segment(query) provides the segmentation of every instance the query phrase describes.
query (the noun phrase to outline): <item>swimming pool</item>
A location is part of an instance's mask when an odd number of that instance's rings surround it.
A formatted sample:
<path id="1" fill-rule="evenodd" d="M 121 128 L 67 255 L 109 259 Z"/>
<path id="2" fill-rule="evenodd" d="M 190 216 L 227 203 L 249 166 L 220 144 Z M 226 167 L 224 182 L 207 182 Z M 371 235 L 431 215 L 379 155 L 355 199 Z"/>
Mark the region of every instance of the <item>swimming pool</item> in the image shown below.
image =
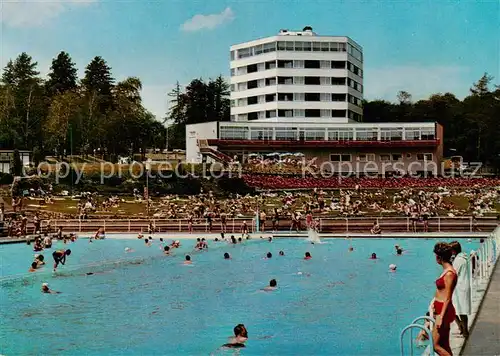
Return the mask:
<path id="1" fill-rule="evenodd" d="M 245 324 L 249 332 L 248 347 L 240 352 L 249 355 L 399 355 L 399 331 L 416 316 L 424 314 L 434 291 L 434 280 L 440 271 L 434 260 L 432 249 L 436 239 L 352 239 L 353 252 L 348 252 L 349 241 L 342 239 L 324 239 L 321 245 L 311 245 L 303 239 L 276 239 L 271 243 L 257 238 L 237 245 L 209 242 L 209 251 L 191 253 L 194 240 L 184 240 L 174 256 L 163 256 L 158 243 L 159 235 L 155 235 L 155 243 L 151 248 L 138 239 L 108 239 L 90 244 L 82 239 L 67 245 L 57 242 L 56 248 L 71 248 L 73 253 L 54 277 L 51 271 L 51 250 L 45 251 L 48 266 L 35 273 L 26 273 L 33 254 L 30 245 L 0 245 L 0 353 L 6 355 L 50 354 L 55 355 L 104 355 L 129 354 L 134 355 L 221 354 L 234 352 L 217 349 L 231 336 L 233 327 L 239 323 Z M 53 289 L 63 293 L 56 295 L 41 294 L 41 282 L 48 282 Z M 278 280 L 278 290 L 266 293 L 259 290 L 267 285 L 272 277 Z M 462 246 L 467 251 L 477 248 L 480 242 L 461 239 Z M 394 255 L 394 246 L 397 242 L 409 252 L 402 256 Z M 181 265 L 187 251 L 193 256 L 192 266 Z M 398 264 L 397 273 L 389 273 L 387 266 L 392 263 Z M 314 256 L 309 262 L 301 259 L 307 250 Z M 273 252 L 273 259 L 262 259 L 268 251 Z M 229 252 L 233 259 L 223 260 L 223 252 Z M 377 253 L 378 260 L 369 260 L 371 252 Z M 125 246 L 135 250 L 125 254 Z M 278 256 L 281 249 L 286 256 Z"/>

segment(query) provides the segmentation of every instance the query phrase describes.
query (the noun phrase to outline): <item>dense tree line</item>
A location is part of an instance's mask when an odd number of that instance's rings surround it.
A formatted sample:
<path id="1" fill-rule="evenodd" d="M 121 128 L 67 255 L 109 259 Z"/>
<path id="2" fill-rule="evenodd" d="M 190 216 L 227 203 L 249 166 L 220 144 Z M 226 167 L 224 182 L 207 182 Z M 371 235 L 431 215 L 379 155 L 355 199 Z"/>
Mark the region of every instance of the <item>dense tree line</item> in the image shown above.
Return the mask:
<path id="1" fill-rule="evenodd" d="M 178 82 L 176 86 L 169 95 L 170 99 L 170 110 L 166 119 L 172 123 L 169 128 L 169 140 L 174 148 L 185 148 L 185 128 L 187 124 L 193 124 L 214 121 L 230 121 L 230 102 L 229 97 L 230 93 L 229 86 L 221 75 L 215 79 L 209 79 L 208 83 L 200 79 L 194 79 L 183 90 Z"/>
<path id="2" fill-rule="evenodd" d="M 444 138 L 445 156 L 458 155 L 463 156 L 465 161 L 477 161 L 500 167 L 500 127 L 499 123 L 500 117 L 500 87 L 491 88 L 492 77 L 485 73 L 470 89 L 469 95 L 462 100 L 457 99 L 452 93 L 430 95 L 429 99 L 412 102 L 410 93 L 404 92 L 398 93 L 398 102 L 394 103 L 378 100 L 364 102 L 364 122 L 437 122 L 444 126 Z"/>
<path id="3" fill-rule="evenodd" d="M 142 87 L 141 80 L 132 76 L 116 84 L 109 66 L 103 58 L 97 56 L 86 66 L 84 78 L 78 80 L 76 67 L 68 53 L 62 52 L 54 58 L 47 78 L 41 78 L 35 61 L 26 53 L 22 53 L 14 60 L 10 60 L 2 72 L 0 83 L 0 148 L 34 149 L 35 160 L 43 155 L 84 154 L 90 154 L 97 150 L 104 152 L 110 157 L 152 147 L 164 147 L 166 133 L 164 125 L 155 119 L 153 115 L 143 107 L 140 94 Z"/>

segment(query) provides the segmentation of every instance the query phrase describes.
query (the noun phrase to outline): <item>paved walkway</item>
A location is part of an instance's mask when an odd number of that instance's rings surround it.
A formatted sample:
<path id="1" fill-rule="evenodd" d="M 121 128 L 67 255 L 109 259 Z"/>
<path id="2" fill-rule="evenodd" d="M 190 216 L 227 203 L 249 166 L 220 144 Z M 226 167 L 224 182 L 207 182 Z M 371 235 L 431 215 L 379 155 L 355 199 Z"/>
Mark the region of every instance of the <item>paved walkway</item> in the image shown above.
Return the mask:
<path id="1" fill-rule="evenodd" d="M 468 356 L 476 356 L 483 355 L 491 356 L 500 355 L 500 262 L 498 262 L 492 275 L 490 285 L 479 311 L 474 326 L 463 350 L 461 355 Z"/>

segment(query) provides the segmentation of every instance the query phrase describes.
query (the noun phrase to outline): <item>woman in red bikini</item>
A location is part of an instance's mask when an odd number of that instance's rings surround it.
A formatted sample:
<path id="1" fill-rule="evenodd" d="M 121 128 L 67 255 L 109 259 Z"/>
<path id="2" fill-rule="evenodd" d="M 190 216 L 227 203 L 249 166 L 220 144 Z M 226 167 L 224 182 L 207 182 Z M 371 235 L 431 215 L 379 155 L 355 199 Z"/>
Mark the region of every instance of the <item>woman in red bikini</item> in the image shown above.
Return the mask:
<path id="1" fill-rule="evenodd" d="M 457 275 L 451 263 L 452 251 L 451 246 L 446 243 L 437 243 L 434 248 L 437 263 L 441 265 L 443 269 L 443 273 L 436 281 L 436 291 L 433 303 L 434 315 L 436 321 L 433 330 L 433 335 L 434 349 L 437 354 L 441 356 L 452 356 L 452 351 L 450 345 L 450 325 L 455 321 L 455 309 L 452 303 L 452 297 L 457 281 Z"/>

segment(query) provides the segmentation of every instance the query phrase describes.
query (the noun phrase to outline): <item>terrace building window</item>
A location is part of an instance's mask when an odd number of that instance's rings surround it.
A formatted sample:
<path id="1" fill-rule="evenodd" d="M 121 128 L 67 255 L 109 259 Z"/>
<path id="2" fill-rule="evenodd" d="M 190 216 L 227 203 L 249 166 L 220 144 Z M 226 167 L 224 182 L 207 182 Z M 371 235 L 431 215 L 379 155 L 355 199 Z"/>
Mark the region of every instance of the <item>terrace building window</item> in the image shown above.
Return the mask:
<path id="1" fill-rule="evenodd" d="M 321 117 L 321 110 L 317 109 L 305 109 L 305 117 L 309 118 L 314 117 L 316 118 Z"/>
<path id="2" fill-rule="evenodd" d="M 345 118 L 346 116 L 346 110 L 332 110 L 332 117 L 337 118 Z"/>
<path id="3" fill-rule="evenodd" d="M 278 84 L 281 85 L 293 85 L 293 77 L 278 77 Z"/>
<path id="4" fill-rule="evenodd" d="M 403 159 L 403 158 L 402 154 L 392 154 L 392 161 L 402 161 Z"/>
<path id="5" fill-rule="evenodd" d="M 276 140 L 297 140 L 297 130 L 294 128 L 276 128 L 275 130 Z"/>
<path id="6" fill-rule="evenodd" d="M 330 161 L 335 162 L 350 162 L 351 160 L 351 155 L 349 154 L 331 154 L 330 157 Z"/>
<path id="7" fill-rule="evenodd" d="M 346 100 L 346 94 L 332 94 L 331 96 L 331 100 L 335 102 L 345 102 Z M 345 116 L 345 113 L 344 114 Z"/>
<path id="8" fill-rule="evenodd" d="M 346 67 L 346 61 L 332 61 L 331 64 L 331 68 L 334 69 L 345 69 Z"/>
<path id="9" fill-rule="evenodd" d="M 265 96 L 265 101 L 268 102 L 272 102 L 276 101 L 276 94 L 268 94 L 266 95 Z"/>
<path id="10" fill-rule="evenodd" d="M 389 154 L 381 154 L 380 156 L 380 160 L 384 162 L 386 161 L 390 161 L 391 159 L 391 155 Z"/>
<path id="11" fill-rule="evenodd" d="M 273 132 L 272 128 L 252 128 L 251 131 L 251 139 L 254 140 L 271 140 L 273 136 Z"/>
<path id="12" fill-rule="evenodd" d="M 305 77 L 304 84 L 307 85 L 320 85 L 321 83 L 320 77 Z"/>
<path id="13" fill-rule="evenodd" d="M 395 128 L 393 129 L 382 129 L 381 132 L 381 140 L 386 141 L 398 141 L 402 140 L 403 135 L 402 128 Z"/>
<path id="14" fill-rule="evenodd" d="M 293 101 L 293 93 L 278 93 L 278 101 Z"/>
<path id="15" fill-rule="evenodd" d="M 352 130 L 340 129 L 334 130 L 336 129 L 329 129 L 328 134 L 328 139 L 334 141 L 349 141 L 353 140 L 353 132 Z"/>
<path id="16" fill-rule="evenodd" d="M 305 93 L 305 101 L 320 101 L 320 94 L 318 93 Z"/>
<path id="17" fill-rule="evenodd" d="M 293 117 L 293 110 L 289 109 L 282 109 L 278 110 L 278 117 Z"/>
<path id="18" fill-rule="evenodd" d="M 274 78 L 266 78 L 265 81 L 265 85 L 268 86 L 272 86 L 276 85 L 276 82 L 277 84 L 276 78 L 272 77 Z"/>
<path id="19" fill-rule="evenodd" d="M 272 118 L 276 117 L 276 110 L 267 110 L 266 113 L 266 118 Z"/>
<path id="20" fill-rule="evenodd" d="M 319 60 L 305 60 L 304 63 L 304 68 L 309 69 L 320 69 L 321 67 L 320 63 L 321 64 Z"/>
<path id="21" fill-rule="evenodd" d="M 375 154 L 359 154 L 358 157 L 358 161 L 361 162 L 371 162 L 375 161 Z"/>
<path id="22" fill-rule="evenodd" d="M 332 77 L 331 80 L 331 85 L 345 85 L 346 83 L 346 78 L 344 77 Z"/>
<path id="23" fill-rule="evenodd" d="M 258 68 L 257 64 L 251 64 L 253 65 L 248 65 L 247 68 L 247 73 L 253 73 L 258 71 Z"/>
<path id="24" fill-rule="evenodd" d="M 356 140 L 361 141 L 376 141 L 378 136 L 377 133 L 378 132 L 374 129 L 357 129 L 356 134 Z"/>
<path id="25" fill-rule="evenodd" d="M 247 139 L 248 137 L 248 127 L 230 126 L 222 126 L 220 129 L 220 133 L 221 139 Z"/>
<path id="26" fill-rule="evenodd" d="M 278 60 L 278 68 L 293 68 L 293 60 Z"/>
<path id="27" fill-rule="evenodd" d="M 256 96 L 252 96 L 254 97 L 249 97 L 247 98 L 247 102 L 248 104 L 246 105 L 254 105 L 258 103 L 258 97 Z"/>
<path id="28" fill-rule="evenodd" d="M 256 80 L 252 80 L 247 83 L 247 89 L 253 89 L 258 87 L 258 81 Z"/>
<path id="29" fill-rule="evenodd" d="M 265 63 L 265 69 L 267 70 L 276 68 L 276 61 L 269 61 Z"/>
<path id="30" fill-rule="evenodd" d="M 421 139 L 424 140 L 434 140 L 435 138 L 435 134 L 433 129 L 422 129 L 421 134 Z"/>
<path id="31" fill-rule="evenodd" d="M 250 112 L 252 113 L 248 113 L 248 120 L 256 120 L 260 117 L 258 117 L 258 112 Z"/>
<path id="32" fill-rule="evenodd" d="M 421 154 L 417 154 L 417 160 L 420 161 L 431 161 L 433 158 L 433 154 L 431 153 L 425 153 Z"/>
<path id="33" fill-rule="evenodd" d="M 305 129 L 304 132 L 304 136 L 305 140 L 307 140 L 320 141 L 325 139 L 325 131 L 321 130 L 313 129 Z"/>

